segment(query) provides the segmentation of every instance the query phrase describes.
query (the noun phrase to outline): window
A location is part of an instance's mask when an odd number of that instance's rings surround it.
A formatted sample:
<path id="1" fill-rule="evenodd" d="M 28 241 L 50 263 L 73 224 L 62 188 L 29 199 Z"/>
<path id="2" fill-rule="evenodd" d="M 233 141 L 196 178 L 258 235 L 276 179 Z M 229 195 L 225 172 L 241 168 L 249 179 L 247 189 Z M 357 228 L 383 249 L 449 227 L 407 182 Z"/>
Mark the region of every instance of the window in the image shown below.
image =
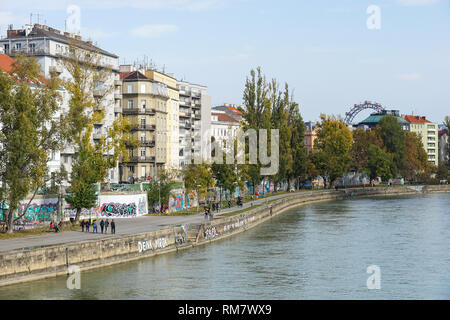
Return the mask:
<path id="1" fill-rule="evenodd" d="M 146 167 L 145 166 L 141 168 L 141 175 L 142 177 L 146 177 Z"/>
<path id="2" fill-rule="evenodd" d="M 16 43 L 16 49 L 21 49 L 21 43 Z"/>
<path id="3" fill-rule="evenodd" d="M 9 50 L 9 44 L 5 44 L 4 46 L 5 52 L 8 52 Z"/>
<path id="4" fill-rule="evenodd" d="M 29 51 L 32 53 L 36 52 L 35 51 L 36 44 L 34 43 L 30 43 L 29 46 Z"/>
<path id="5" fill-rule="evenodd" d="M 141 148 L 141 157 L 145 158 L 146 154 L 146 152 L 145 148 Z"/>
<path id="6" fill-rule="evenodd" d="M 142 109 L 144 109 L 145 111 L 146 107 L 146 100 L 142 100 L 141 103 Z"/>
<path id="7" fill-rule="evenodd" d="M 129 83 L 127 92 L 129 93 L 133 93 L 133 86 L 134 85 L 130 84 Z"/>
<path id="8" fill-rule="evenodd" d="M 146 88 L 145 84 L 141 84 L 141 93 L 145 93 L 146 92 Z"/>
<path id="9" fill-rule="evenodd" d="M 144 116 L 142 119 L 141 117 L 141 126 L 145 127 L 146 123 L 146 120 Z"/>
<path id="10" fill-rule="evenodd" d="M 131 109 L 132 109 L 134 105 L 134 101 L 132 100 L 128 100 L 128 108 Z"/>

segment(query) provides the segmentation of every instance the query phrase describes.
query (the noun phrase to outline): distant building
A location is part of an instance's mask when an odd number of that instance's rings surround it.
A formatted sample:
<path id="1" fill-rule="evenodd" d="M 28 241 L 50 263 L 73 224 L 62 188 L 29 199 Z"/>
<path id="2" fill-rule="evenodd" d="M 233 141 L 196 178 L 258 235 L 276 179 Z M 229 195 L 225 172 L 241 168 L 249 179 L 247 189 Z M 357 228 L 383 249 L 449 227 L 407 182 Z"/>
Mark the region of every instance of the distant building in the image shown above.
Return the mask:
<path id="1" fill-rule="evenodd" d="M 107 93 L 102 100 L 102 106 L 105 116 L 101 123 L 94 124 L 94 130 L 91 138 L 93 142 L 98 141 L 112 126 L 115 119 L 120 113 L 120 104 L 121 99 L 119 75 L 119 62 L 117 56 L 96 46 L 90 41 L 83 40 L 81 36 L 66 32 L 63 32 L 45 25 L 36 24 L 26 26 L 22 29 L 13 29 L 12 24 L 7 31 L 7 37 L 0 39 L 0 46 L 5 54 L 13 58 L 18 55 L 34 56 L 41 66 L 44 78 L 50 78 L 50 73 L 54 71 L 61 79 L 71 79 L 71 75 L 61 62 L 61 58 L 69 53 L 69 47 L 72 46 L 85 51 L 96 52 L 99 56 L 97 68 L 107 68 L 113 71 L 103 83 L 98 83 L 94 92 L 94 97 L 101 96 L 105 93 L 104 89 L 111 86 L 115 90 Z M 60 151 L 52 154 L 48 164 L 49 172 L 58 171 L 62 163 L 69 174 L 69 181 L 72 168 L 73 157 L 76 151 L 73 145 L 65 145 Z M 68 112 L 70 96 L 66 90 L 61 89 L 62 100 L 61 113 Z M 117 183 L 119 179 L 118 166 L 108 170 L 107 182 Z M 58 113 L 55 117 L 59 117 Z"/>
<path id="2" fill-rule="evenodd" d="M 428 155 L 428 161 L 432 164 L 438 166 L 439 162 L 438 145 L 438 124 L 427 120 L 425 116 L 406 115 L 402 115 L 402 118 L 408 122 L 410 127 L 409 131 L 417 133 L 421 137 L 424 148 Z"/>
<path id="3" fill-rule="evenodd" d="M 215 107 L 211 112 L 211 135 L 214 139 L 216 141 L 217 145 L 221 147 L 224 152 L 228 153 L 234 151 L 234 140 L 236 139 L 238 130 L 240 126 L 240 122 L 230 116 L 224 111 L 218 110 Z"/>
<path id="4" fill-rule="evenodd" d="M 448 163 L 449 159 L 449 142 L 450 144 L 449 136 L 446 131 L 447 130 L 439 130 L 438 133 L 438 153 L 439 163 Z"/>
<path id="5" fill-rule="evenodd" d="M 237 105 L 233 104 L 225 104 L 221 106 L 217 106 L 212 109 L 216 110 L 223 111 L 229 116 L 239 122 L 240 122 L 242 118 L 242 114 L 239 110 Z"/>
<path id="6" fill-rule="evenodd" d="M 306 153 L 308 154 L 312 152 L 314 145 L 314 143 L 317 137 L 317 132 L 318 128 L 314 122 L 308 121 L 310 122 L 305 122 L 305 145 Z"/>
<path id="7" fill-rule="evenodd" d="M 210 131 L 211 121 L 211 98 L 207 93 L 207 87 L 205 86 L 194 84 L 184 81 L 178 81 L 179 97 L 179 154 L 180 168 L 185 166 L 195 159 L 200 159 L 204 161 L 210 158 L 210 144 L 207 135 Z"/>
<path id="8" fill-rule="evenodd" d="M 356 127 L 358 128 L 367 130 L 376 127 L 381 120 L 383 116 L 389 115 L 394 116 L 397 120 L 402 129 L 405 130 L 409 131 L 409 122 L 402 118 L 399 113 L 399 110 L 384 110 L 380 112 L 373 113 L 368 117 L 362 121 L 357 124 Z"/>

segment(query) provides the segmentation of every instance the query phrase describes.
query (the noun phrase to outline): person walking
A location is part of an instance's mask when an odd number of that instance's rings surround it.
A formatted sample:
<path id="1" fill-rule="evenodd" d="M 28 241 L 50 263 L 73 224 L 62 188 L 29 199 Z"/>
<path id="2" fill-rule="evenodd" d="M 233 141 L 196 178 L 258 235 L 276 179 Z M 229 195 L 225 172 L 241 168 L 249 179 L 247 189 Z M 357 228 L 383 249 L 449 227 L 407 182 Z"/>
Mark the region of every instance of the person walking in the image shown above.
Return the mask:
<path id="1" fill-rule="evenodd" d="M 219 202 L 217 202 L 216 205 L 216 212 L 219 212 Z"/>
<path id="2" fill-rule="evenodd" d="M 97 224 L 96 220 L 93 220 L 93 224 L 92 222 L 93 228 L 93 233 L 96 232 L 94 233 L 98 233 L 97 228 Z"/>
<path id="3" fill-rule="evenodd" d="M 114 219 L 112 219 L 111 224 L 111 234 L 115 234 L 115 224 Z"/>
<path id="4" fill-rule="evenodd" d="M 103 219 L 102 219 L 100 223 L 101 233 L 103 234 L 105 223 Z"/>
<path id="5" fill-rule="evenodd" d="M 105 226 L 105 233 L 107 233 L 107 228 L 108 230 L 109 223 L 108 219 L 106 219 Z"/>
<path id="6" fill-rule="evenodd" d="M 80 222 L 80 223 L 82 230 L 83 233 L 84 231 L 85 224 L 83 220 Z"/>
<path id="7" fill-rule="evenodd" d="M 89 232 L 90 222 L 88 219 L 85 223 L 86 231 L 87 232 Z"/>

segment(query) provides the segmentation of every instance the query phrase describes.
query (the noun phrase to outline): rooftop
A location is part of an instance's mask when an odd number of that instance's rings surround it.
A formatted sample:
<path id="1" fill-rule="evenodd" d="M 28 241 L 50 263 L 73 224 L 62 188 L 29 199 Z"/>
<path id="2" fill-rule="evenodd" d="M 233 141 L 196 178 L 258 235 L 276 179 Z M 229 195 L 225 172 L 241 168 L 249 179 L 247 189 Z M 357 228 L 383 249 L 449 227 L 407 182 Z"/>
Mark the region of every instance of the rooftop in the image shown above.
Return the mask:
<path id="1" fill-rule="evenodd" d="M 46 38 L 50 39 L 67 44 L 73 44 L 83 49 L 98 51 L 99 53 L 115 58 L 119 57 L 98 47 L 92 44 L 92 41 L 83 41 L 81 36 L 72 34 L 67 32 L 62 33 L 58 30 L 44 25 L 34 24 L 30 32 L 27 29 L 7 30 L 7 39 L 14 39 L 41 38 Z"/>
<path id="2" fill-rule="evenodd" d="M 421 116 L 407 115 L 402 115 L 402 118 L 406 120 L 407 122 L 412 123 L 430 123 L 432 122 L 428 120 L 427 121 L 425 116 Z"/>

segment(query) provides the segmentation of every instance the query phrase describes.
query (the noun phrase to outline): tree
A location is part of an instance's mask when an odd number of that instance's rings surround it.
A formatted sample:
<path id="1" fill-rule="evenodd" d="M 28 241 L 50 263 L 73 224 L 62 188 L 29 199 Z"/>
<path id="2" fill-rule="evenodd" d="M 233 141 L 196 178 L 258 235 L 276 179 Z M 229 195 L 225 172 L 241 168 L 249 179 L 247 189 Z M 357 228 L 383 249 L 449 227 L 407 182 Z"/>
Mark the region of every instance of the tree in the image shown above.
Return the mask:
<path id="1" fill-rule="evenodd" d="M 391 115 L 384 115 L 381 119 L 378 125 L 383 142 L 387 152 L 391 154 L 395 163 L 397 170 L 401 170 L 403 168 L 405 156 L 405 151 L 404 136 L 403 131 L 400 125 L 397 120 L 397 118 Z"/>
<path id="2" fill-rule="evenodd" d="M 159 202 L 160 208 L 162 204 L 163 205 L 168 205 L 170 196 L 172 195 L 171 191 L 176 185 L 175 177 L 174 173 L 164 169 L 160 169 L 156 178 L 151 180 L 149 184 L 149 189 L 147 193 L 149 202 L 153 205 Z"/>
<path id="3" fill-rule="evenodd" d="M 2 208 L 9 207 L 3 213 L 7 226 L 7 233 L 13 233 L 14 212 L 19 208 L 19 204 L 33 189 L 35 195 L 38 188 L 44 185 L 46 176 L 48 177 L 47 162 L 51 153 L 57 150 L 60 142 L 60 119 L 56 116 L 59 110 L 60 95 L 57 91 L 58 83 L 55 78 L 45 79 L 40 75 L 40 67 L 36 59 L 18 56 L 10 74 L 0 71 L 0 144 L 1 148 L 0 157 L 0 200 Z M 21 212 L 16 219 L 20 218 L 25 212 Z"/>
<path id="4" fill-rule="evenodd" d="M 223 157 L 223 164 L 215 163 L 211 164 L 212 176 L 215 180 L 217 185 L 220 187 L 230 191 L 231 193 L 235 192 L 237 184 L 237 179 L 233 164 L 226 164 L 226 155 L 224 152 Z"/>
<path id="5" fill-rule="evenodd" d="M 450 169 L 450 145 L 449 147 L 450 141 L 450 117 L 448 116 L 446 116 L 445 119 L 444 124 L 446 128 L 445 129 L 448 139 L 447 142 L 447 149 L 448 153 L 447 158 L 448 156 L 448 161 L 447 165 L 448 165 Z"/>
<path id="6" fill-rule="evenodd" d="M 66 142 L 74 145 L 75 153 L 75 170 L 80 170 L 94 164 L 95 170 L 90 170 L 86 172 L 73 175 L 71 181 L 72 196 L 66 199 L 78 211 L 74 221 L 79 221 L 80 205 L 91 204 L 94 197 L 91 184 L 104 181 L 108 173 L 108 169 L 116 167 L 119 159 L 123 157 L 124 161 L 128 161 L 127 145 L 137 145 L 137 138 L 130 134 L 132 127 L 129 120 L 120 116 L 101 133 L 101 138 L 94 143 L 91 138 L 93 133 L 95 124 L 100 124 L 105 118 L 105 107 L 112 102 L 107 98 L 112 96 L 113 84 L 112 70 L 103 64 L 101 55 L 92 47 L 87 49 L 80 48 L 75 44 L 70 44 L 68 53 L 60 56 L 60 62 L 71 76 L 62 83 L 70 96 L 68 113 L 65 123 L 66 128 L 64 137 Z M 86 202 L 80 200 L 86 195 L 89 190 L 91 192 Z"/>
<path id="7" fill-rule="evenodd" d="M 365 168 L 366 168 L 368 159 L 368 149 L 370 145 L 375 145 L 384 150 L 383 142 L 378 129 L 366 130 L 360 129 L 356 129 L 352 132 L 353 138 L 353 142 L 352 147 L 350 153 L 352 159 L 352 163 L 351 167 L 357 172 L 359 172 Z"/>
<path id="8" fill-rule="evenodd" d="M 394 177 L 396 168 L 390 155 L 382 150 L 381 148 L 373 144 L 368 147 L 367 152 L 368 158 L 367 163 L 367 167 L 371 179 L 376 179 L 374 178 L 381 177 L 384 182 Z"/>
<path id="9" fill-rule="evenodd" d="M 200 200 L 205 199 L 207 195 L 208 189 L 214 187 L 214 180 L 212 174 L 210 165 L 206 164 L 207 163 L 197 164 L 191 163 L 185 167 L 182 171 L 182 175 L 184 178 L 184 183 L 187 194 L 194 190 L 198 196 L 197 207 L 197 211 L 198 209 Z"/>
<path id="10" fill-rule="evenodd" d="M 405 153 L 404 162 L 402 166 L 401 173 L 407 180 L 416 180 L 417 176 L 428 170 L 429 165 L 428 156 L 423 146 L 423 144 L 420 138 L 415 132 L 410 132 L 404 131 L 404 149 L 409 151 Z"/>
<path id="11" fill-rule="evenodd" d="M 350 151 L 353 139 L 352 134 L 341 118 L 337 118 L 334 116 L 326 116 L 322 113 L 321 118 L 321 123 L 318 124 L 317 138 L 314 146 L 312 158 L 315 165 L 321 175 L 328 178 L 330 187 L 337 178 L 342 176 L 349 167 L 351 162 Z"/>

